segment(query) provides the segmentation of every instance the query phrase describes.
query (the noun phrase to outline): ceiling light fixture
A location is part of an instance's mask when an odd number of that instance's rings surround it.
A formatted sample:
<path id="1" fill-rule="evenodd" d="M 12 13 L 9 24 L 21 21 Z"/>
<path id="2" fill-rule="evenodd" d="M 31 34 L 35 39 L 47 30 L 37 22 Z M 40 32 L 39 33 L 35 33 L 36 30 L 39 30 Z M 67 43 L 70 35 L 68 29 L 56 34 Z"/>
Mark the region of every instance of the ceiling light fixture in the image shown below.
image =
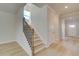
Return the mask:
<path id="1" fill-rule="evenodd" d="M 65 8 L 68 8 L 68 6 L 65 6 Z"/>
<path id="2" fill-rule="evenodd" d="M 76 26 L 74 25 L 69 25 L 70 28 L 74 28 Z"/>

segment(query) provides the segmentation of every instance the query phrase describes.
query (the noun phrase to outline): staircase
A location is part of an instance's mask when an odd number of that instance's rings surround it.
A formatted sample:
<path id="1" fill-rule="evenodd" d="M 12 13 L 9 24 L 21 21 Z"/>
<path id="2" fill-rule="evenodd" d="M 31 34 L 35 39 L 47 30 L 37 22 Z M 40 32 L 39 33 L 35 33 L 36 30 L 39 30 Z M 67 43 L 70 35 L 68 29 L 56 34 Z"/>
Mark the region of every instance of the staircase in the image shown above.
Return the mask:
<path id="1" fill-rule="evenodd" d="M 40 35 L 39 37 L 38 34 L 36 34 L 35 30 L 25 21 L 25 17 L 23 20 L 23 31 L 25 35 L 30 46 L 32 50 L 32 54 L 35 55 L 41 51 L 41 50 L 45 49 L 44 45 L 40 39 Z"/>
<path id="2" fill-rule="evenodd" d="M 44 45 L 40 39 L 40 37 L 38 36 L 39 35 L 34 32 L 34 55 L 35 55 L 44 49 L 45 49 Z"/>
<path id="3" fill-rule="evenodd" d="M 34 29 L 31 28 L 29 24 L 25 21 L 25 18 L 23 18 L 23 31 L 26 37 L 29 44 L 31 48 L 32 49 L 33 49 L 33 45 L 32 41 L 33 39 Z"/>

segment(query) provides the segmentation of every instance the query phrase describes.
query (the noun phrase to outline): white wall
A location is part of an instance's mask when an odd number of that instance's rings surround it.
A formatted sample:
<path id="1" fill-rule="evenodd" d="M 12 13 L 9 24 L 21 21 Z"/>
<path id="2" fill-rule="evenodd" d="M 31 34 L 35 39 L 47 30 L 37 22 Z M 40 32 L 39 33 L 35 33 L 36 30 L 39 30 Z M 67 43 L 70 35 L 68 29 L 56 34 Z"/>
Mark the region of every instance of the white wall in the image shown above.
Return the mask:
<path id="1" fill-rule="evenodd" d="M 43 38 L 43 40 L 42 38 L 43 42 L 45 42 L 47 48 L 49 46 L 48 41 L 49 38 L 48 33 L 48 23 L 47 10 L 47 5 L 46 5 L 42 7 L 41 10 L 41 14 L 40 15 L 42 16 L 39 24 L 40 26 L 39 25 L 41 32 L 40 33 Z"/>
<path id="2" fill-rule="evenodd" d="M 30 11 L 31 9 L 32 3 L 28 3 L 24 6 L 24 10 Z"/>
<path id="3" fill-rule="evenodd" d="M 10 41 L 15 41 L 16 39 L 16 19 L 14 14 L 9 13 L 1 11 L 0 12 L 0 44 L 3 43 L 12 42 Z"/>
<path id="4" fill-rule="evenodd" d="M 17 15 L 17 19 L 16 23 L 17 27 L 17 33 L 16 31 L 17 37 L 16 35 L 17 41 L 27 53 L 27 54 L 31 56 L 32 54 L 31 47 L 30 47 L 26 38 L 23 31 L 23 14 L 24 8 L 23 7 L 19 9 Z"/>
<path id="5" fill-rule="evenodd" d="M 61 39 L 65 39 L 65 25 L 66 27 L 65 23 L 65 19 L 60 19 L 60 35 Z"/>
<path id="6" fill-rule="evenodd" d="M 48 43 L 49 45 L 56 41 L 57 40 L 59 40 L 59 32 L 60 34 L 59 27 L 59 17 L 55 10 L 48 6 L 48 15 L 47 13 L 48 17 L 48 21 L 49 25 L 48 23 L 49 27 L 48 25 L 49 29 L 49 36 Z"/>
<path id="7" fill-rule="evenodd" d="M 46 6 L 44 6 L 41 8 L 37 7 L 37 6 L 32 4 L 31 15 L 32 13 L 32 23 L 35 30 L 36 28 L 36 33 L 38 33 L 38 34 L 45 45 L 47 46 L 48 33 L 47 30 L 48 30 L 47 27 L 47 10 Z"/>
<path id="8" fill-rule="evenodd" d="M 37 7 L 36 5 L 32 5 L 32 22 L 38 33 L 42 39 L 42 40 L 46 46 L 47 47 L 52 44 L 55 40 L 59 40 L 59 33 L 60 35 L 59 26 L 59 16 L 56 12 L 55 10 L 51 9 L 51 7 L 50 7 L 47 5 L 46 5 L 42 7 Z"/>

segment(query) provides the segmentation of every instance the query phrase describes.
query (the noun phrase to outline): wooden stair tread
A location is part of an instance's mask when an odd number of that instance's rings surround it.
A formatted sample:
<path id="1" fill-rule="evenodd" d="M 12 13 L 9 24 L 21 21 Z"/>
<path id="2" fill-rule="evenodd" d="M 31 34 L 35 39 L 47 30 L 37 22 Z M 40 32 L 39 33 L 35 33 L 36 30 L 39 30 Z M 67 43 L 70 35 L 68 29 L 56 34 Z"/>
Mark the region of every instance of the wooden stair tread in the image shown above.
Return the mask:
<path id="1" fill-rule="evenodd" d="M 40 39 L 40 35 L 39 37 L 37 33 L 34 33 L 34 54 L 38 53 L 39 52 L 45 48 L 41 40 Z"/>
<path id="2" fill-rule="evenodd" d="M 35 44 L 34 42 L 34 47 L 39 45 L 43 43 L 41 42 L 36 42 Z"/>
<path id="3" fill-rule="evenodd" d="M 41 37 L 35 36 L 34 35 L 34 39 L 37 39 Z"/>
<path id="4" fill-rule="evenodd" d="M 38 50 L 40 48 L 45 46 L 43 44 L 39 44 L 41 45 L 36 46 L 34 50 Z"/>
<path id="5" fill-rule="evenodd" d="M 34 39 L 34 42 L 37 41 L 41 40 L 39 39 Z"/>
<path id="6" fill-rule="evenodd" d="M 38 39 L 34 40 L 34 42 L 35 44 L 43 41 L 39 40 L 41 39 Z"/>
<path id="7" fill-rule="evenodd" d="M 35 54 L 39 52 L 45 48 L 45 47 L 42 46 L 42 47 L 34 51 Z"/>

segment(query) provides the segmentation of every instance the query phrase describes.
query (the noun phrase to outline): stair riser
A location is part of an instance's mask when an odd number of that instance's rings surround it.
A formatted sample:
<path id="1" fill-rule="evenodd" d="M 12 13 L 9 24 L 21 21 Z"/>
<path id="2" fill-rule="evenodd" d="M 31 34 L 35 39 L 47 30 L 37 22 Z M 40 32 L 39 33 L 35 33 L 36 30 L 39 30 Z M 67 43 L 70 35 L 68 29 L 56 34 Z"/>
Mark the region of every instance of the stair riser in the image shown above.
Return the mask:
<path id="1" fill-rule="evenodd" d="M 38 46 L 43 43 L 38 43 L 40 44 L 34 44 L 34 47 Z"/>
<path id="2" fill-rule="evenodd" d="M 33 53 L 36 54 L 45 49 L 46 48 L 43 48 L 39 50 L 35 52 Z"/>
<path id="3" fill-rule="evenodd" d="M 38 34 L 34 33 L 34 54 L 36 54 L 40 52 L 40 51 L 44 49 L 44 46 L 41 40 L 40 41 L 40 36 L 39 38 Z"/>

